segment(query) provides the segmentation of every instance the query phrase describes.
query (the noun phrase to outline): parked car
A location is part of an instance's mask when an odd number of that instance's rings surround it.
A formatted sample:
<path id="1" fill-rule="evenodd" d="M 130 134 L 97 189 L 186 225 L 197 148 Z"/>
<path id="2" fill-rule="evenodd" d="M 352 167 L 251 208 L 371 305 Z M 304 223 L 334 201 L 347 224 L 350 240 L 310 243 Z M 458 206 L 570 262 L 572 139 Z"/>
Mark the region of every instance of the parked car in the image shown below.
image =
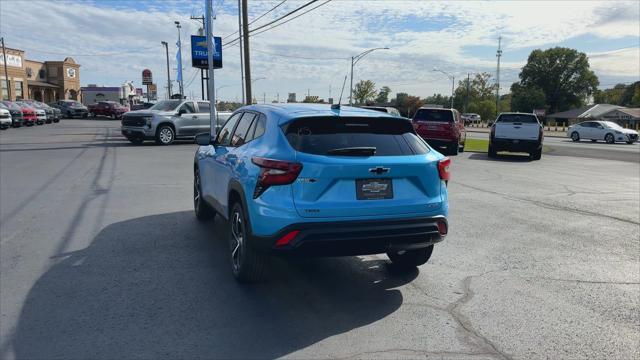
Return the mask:
<path id="1" fill-rule="evenodd" d="M 475 124 L 479 124 L 481 121 L 481 117 L 479 114 L 471 113 L 466 113 L 461 115 L 461 117 L 466 125 Z"/>
<path id="2" fill-rule="evenodd" d="M 570 137 L 575 143 L 583 139 L 588 139 L 594 142 L 602 140 L 610 144 L 617 142 L 625 142 L 628 144 L 632 144 L 638 140 L 638 132 L 631 129 L 625 129 L 616 123 L 609 121 L 586 121 L 571 126 L 568 128 L 567 137 Z"/>
<path id="3" fill-rule="evenodd" d="M 123 114 L 129 111 L 128 108 L 116 102 L 110 101 L 102 101 L 95 104 L 92 104 L 87 107 L 91 117 L 103 116 L 110 117 L 114 119 L 121 119 Z"/>
<path id="4" fill-rule="evenodd" d="M 46 104 L 53 110 L 54 114 L 54 119 L 52 120 L 56 123 L 58 123 L 62 118 L 62 111 L 58 108 L 50 104 Z"/>
<path id="5" fill-rule="evenodd" d="M 519 152 L 528 152 L 532 160 L 537 160 L 541 159 L 543 141 L 544 137 L 543 132 L 543 127 L 535 115 L 530 113 L 523 113 L 510 112 L 499 114 L 496 120 L 491 126 L 488 153 L 488 157 L 496 157 L 498 151 Z"/>
<path id="6" fill-rule="evenodd" d="M 53 109 L 47 105 L 41 102 L 33 100 L 21 100 L 24 102 L 28 104 L 37 109 L 43 110 L 45 113 L 45 123 L 49 124 L 50 123 L 54 122 L 55 115 Z"/>
<path id="7" fill-rule="evenodd" d="M 401 117 L 401 115 L 399 111 L 395 108 L 391 107 L 375 106 L 361 106 L 361 108 L 368 109 L 381 112 L 387 113 L 397 117 Z"/>
<path id="8" fill-rule="evenodd" d="M 455 109 L 435 108 L 424 107 L 417 110 L 413 118 L 413 124 L 417 133 L 433 147 L 446 147 L 446 153 L 453 155 L 457 155 L 459 151 L 463 153 L 466 140 L 466 131 L 459 112 Z"/>
<path id="9" fill-rule="evenodd" d="M 20 127 L 23 125 L 24 121 L 23 113 L 20 107 L 12 102 L 8 101 L 0 101 L 0 108 L 3 108 L 9 111 L 11 116 L 12 122 L 12 127 Z"/>
<path id="10" fill-rule="evenodd" d="M 212 144 L 209 133 L 200 134 L 195 138 L 199 146 L 194 159 L 194 205 L 196 218 L 207 221 L 217 214 L 228 220 L 232 273 L 239 282 L 259 280 L 268 255 L 331 256 L 387 253 L 392 262 L 401 267 L 412 268 L 428 262 L 435 243 L 443 240 L 448 230 L 447 216 L 448 208 L 446 183 L 450 175 L 449 168 L 450 160 L 432 149 L 417 136 L 410 120 L 352 107 L 333 108 L 326 105 L 294 104 L 246 106 L 236 111 L 228 120 Z"/>
<path id="11" fill-rule="evenodd" d="M 128 112 L 123 115 L 121 132 L 132 143 L 139 144 L 146 140 L 155 140 L 157 144 L 166 145 L 170 144 L 177 139 L 193 139 L 197 133 L 210 132 L 210 106 L 208 101 L 198 101 L 173 99 L 160 101 L 149 109 Z M 218 113 L 219 117 L 225 115 Z"/>
<path id="12" fill-rule="evenodd" d="M 34 112 L 35 116 L 35 124 L 38 125 L 44 125 L 47 119 L 45 110 L 38 108 L 33 105 L 23 101 L 17 101 L 18 104 L 23 107 L 23 112 L 24 114 L 24 109 L 25 107 L 32 110 Z"/>
<path id="13" fill-rule="evenodd" d="M 68 118 L 72 118 L 76 117 L 83 118 L 88 118 L 88 109 L 84 105 L 77 101 L 73 100 L 59 100 L 53 106 L 59 108 L 62 112 L 63 117 Z"/>
<path id="14" fill-rule="evenodd" d="M 12 126 L 12 119 L 9 110 L 3 107 L 0 107 L 0 128 L 1 130 L 5 130 Z"/>
<path id="15" fill-rule="evenodd" d="M 21 104 L 23 103 L 17 102 L 3 101 L 4 104 L 8 106 L 12 105 L 15 108 L 19 108 L 22 113 L 23 125 L 27 126 L 31 126 L 35 125 L 38 120 L 36 114 L 35 109 L 27 105 Z"/>
<path id="16" fill-rule="evenodd" d="M 155 105 L 155 103 L 147 102 L 142 102 L 144 103 L 135 104 L 131 106 L 131 111 L 140 110 L 148 109 L 154 105 Z"/>

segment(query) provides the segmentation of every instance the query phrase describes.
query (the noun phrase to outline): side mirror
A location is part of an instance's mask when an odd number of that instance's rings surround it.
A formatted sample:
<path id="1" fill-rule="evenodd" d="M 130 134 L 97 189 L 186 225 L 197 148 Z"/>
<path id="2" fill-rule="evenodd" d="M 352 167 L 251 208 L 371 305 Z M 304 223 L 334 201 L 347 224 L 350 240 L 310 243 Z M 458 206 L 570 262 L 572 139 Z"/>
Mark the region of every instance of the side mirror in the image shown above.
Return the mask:
<path id="1" fill-rule="evenodd" d="M 210 137 L 210 133 L 201 133 L 196 135 L 195 140 L 196 144 L 202 146 L 207 146 L 213 144 L 213 142 Z"/>
<path id="2" fill-rule="evenodd" d="M 176 114 L 177 116 L 181 116 L 186 113 L 186 110 L 184 109 L 180 109 Z"/>

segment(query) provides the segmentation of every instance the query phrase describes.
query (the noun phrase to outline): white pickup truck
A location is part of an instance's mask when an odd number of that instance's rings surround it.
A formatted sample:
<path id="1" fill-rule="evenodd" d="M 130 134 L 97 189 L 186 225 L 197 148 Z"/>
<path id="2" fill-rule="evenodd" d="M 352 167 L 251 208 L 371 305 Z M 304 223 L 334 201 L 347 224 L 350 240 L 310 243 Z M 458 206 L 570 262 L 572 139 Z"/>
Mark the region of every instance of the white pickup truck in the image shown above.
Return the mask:
<path id="1" fill-rule="evenodd" d="M 491 128 L 488 152 L 488 157 L 496 157 L 498 151 L 519 152 L 528 152 L 532 160 L 538 160 L 541 158 L 543 138 L 543 128 L 534 114 L 528 113 L 501 113 L 497 118 Z"/>

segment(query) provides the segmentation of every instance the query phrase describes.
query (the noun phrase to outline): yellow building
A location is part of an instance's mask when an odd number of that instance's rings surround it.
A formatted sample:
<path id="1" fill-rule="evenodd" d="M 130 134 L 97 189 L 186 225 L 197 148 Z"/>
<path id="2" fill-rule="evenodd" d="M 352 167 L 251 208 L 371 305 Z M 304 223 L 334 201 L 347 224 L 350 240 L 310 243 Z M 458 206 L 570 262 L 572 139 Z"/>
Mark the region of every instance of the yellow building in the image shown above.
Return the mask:
<path id="1" fill-rule="evenodd" d="M 0 77 L 2 89 L 2 100 L 8 100 L 31 99 L 44 102 L 51 102 L 64 99 L 79 100 L 80 84 L 80 65 L 75 62 L 73 58 L 68 57 L 61 61 L 35 61 L 26 59 L 24 50 L 5 48 L 7 59 L 7 73 L 9 80 L 9 90 L 5 78 L 4 57 L 0 52 Z"/>

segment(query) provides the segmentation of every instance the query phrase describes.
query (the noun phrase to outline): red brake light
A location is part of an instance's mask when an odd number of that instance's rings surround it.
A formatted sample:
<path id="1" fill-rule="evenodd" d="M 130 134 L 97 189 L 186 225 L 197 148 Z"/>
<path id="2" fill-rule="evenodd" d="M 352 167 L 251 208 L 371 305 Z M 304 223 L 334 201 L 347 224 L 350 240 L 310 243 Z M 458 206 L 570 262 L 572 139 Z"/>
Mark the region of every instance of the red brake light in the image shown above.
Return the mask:
<path id="1" fill-rule="evenodd" d="M 437 224 L 439 234 L 443 236 L 447 234 L 448 230 L 447 225 L 444 221 L 438 221 Z"/>
<path id="2" fill-rule="evenodd" d="M 295 230 L 288 233 L 276 241 L 275 245 L 279 247 L 280 246 L 284 246 L 288 244 L 297 236 L 300 231 L 299 230 Z"/>
<path id="3" fill-rule="evenodd" d="M 254 193 L 254 199 L 258 197 L 271 186 L 282 185 L 292 184 L 297 178 L 302 169 L 302 165 L 301 163 L 262 158 L 260 157 L 253 157 L 252 162 L 261 168 Z"/>
<path id="4" fill-rule="evenodd" d="M 438 163 L 438 169 L 441 180 L 448 181 L 450 178 L 450 172 L 449 167 L 451 162 L 450 158 L 446 157 L 447 158 L 441 159 Z"/>

